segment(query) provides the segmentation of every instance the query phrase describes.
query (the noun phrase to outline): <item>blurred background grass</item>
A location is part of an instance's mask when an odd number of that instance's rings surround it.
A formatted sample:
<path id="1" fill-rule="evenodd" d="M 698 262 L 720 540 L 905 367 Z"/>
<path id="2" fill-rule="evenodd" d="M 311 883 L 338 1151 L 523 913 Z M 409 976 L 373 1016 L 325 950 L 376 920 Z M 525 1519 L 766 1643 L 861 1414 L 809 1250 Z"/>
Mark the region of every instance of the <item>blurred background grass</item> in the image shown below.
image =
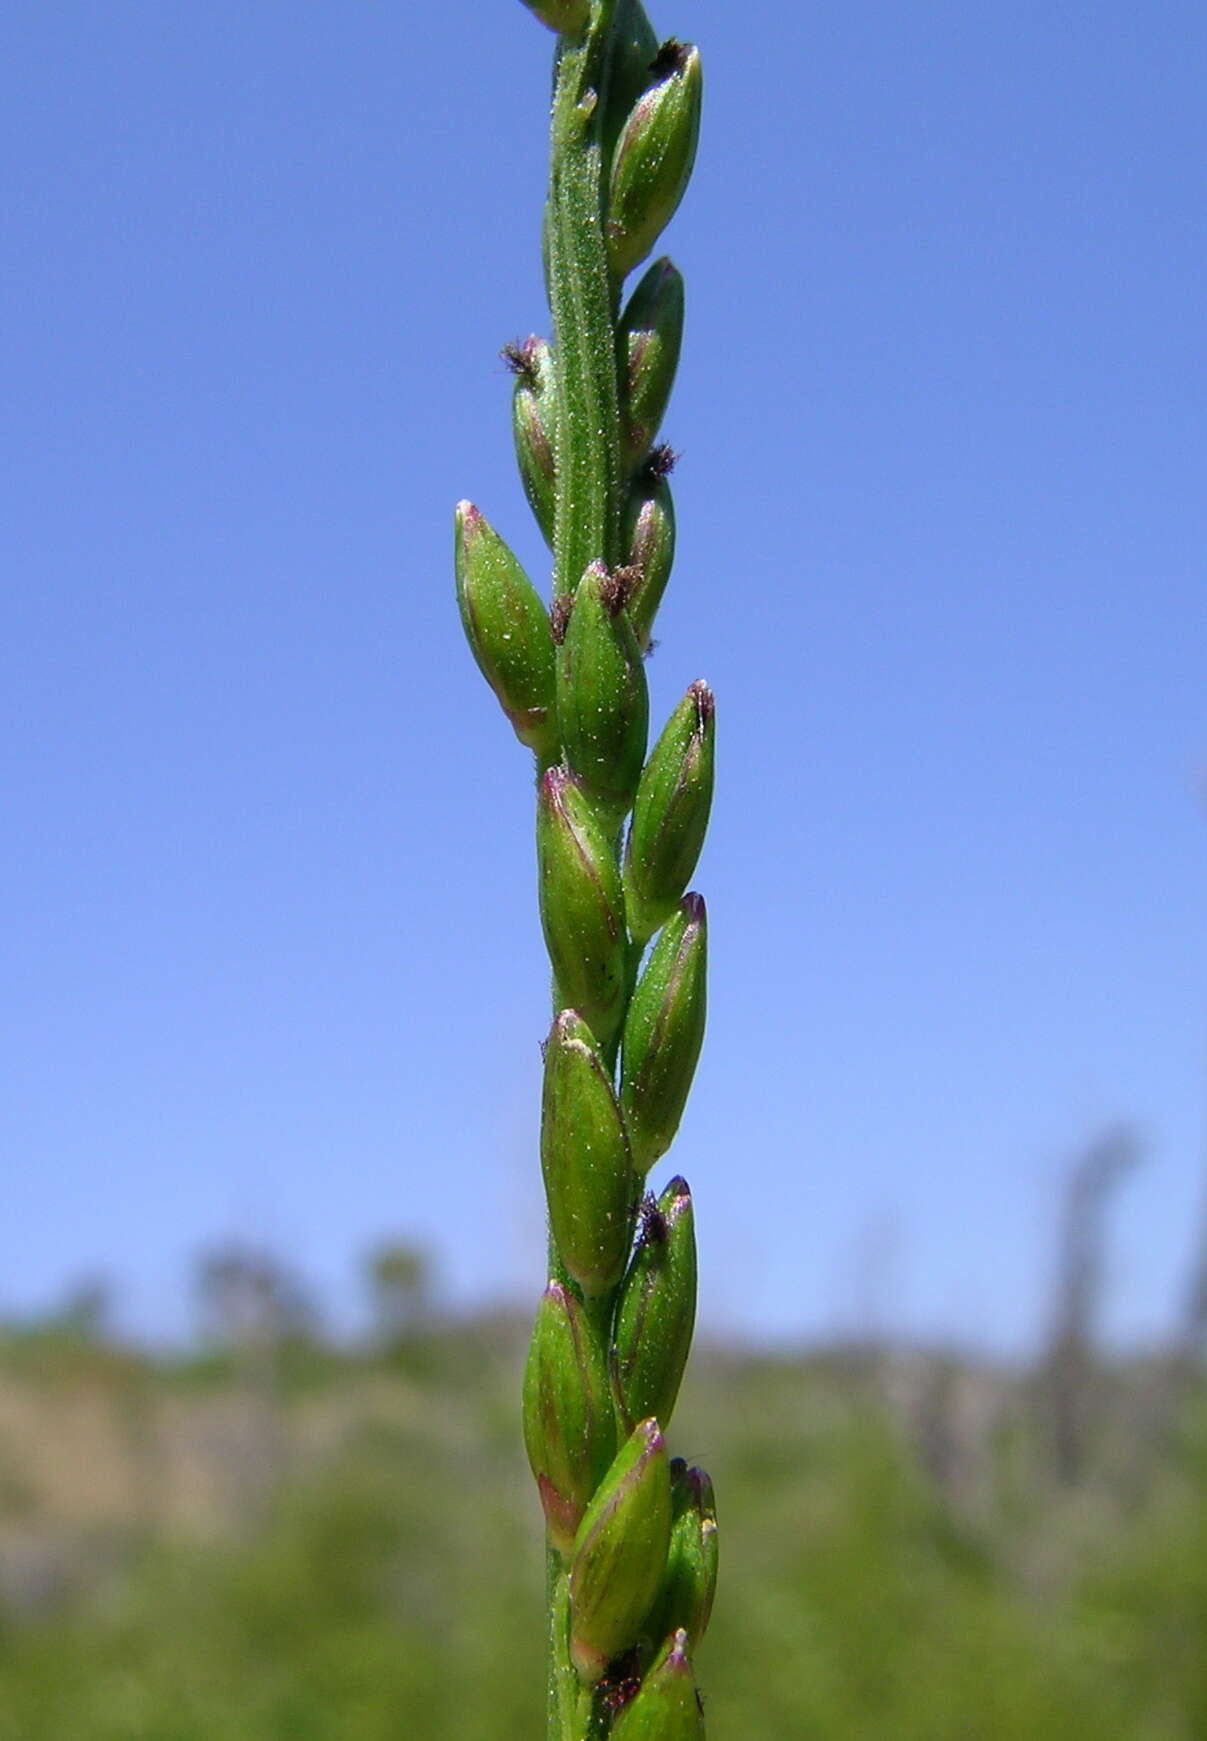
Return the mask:
<path id="1" fill-rule="evenodd" d="M 83 1285 L 49 1318 L 7 1326 L 0 1356 L 0 1741 L 479 1741 L 541 1732 L 541 1545 L 536 1507 L 518 1441 L 517 1392 L 527 1324 L 510 1313 L 453 1320 L 433 1297 L 423 1252 L 396 1244 L 366 1264 L 373 1327 L 361 1342 L 330 1340 L 312 1298 L 284 1265 L 264 1252 L 229 1246 L 199 1265 L 197 1343 L 173 1354 L 130 1347 L 109 1331 L 106 1290 Z M 1207 1399 L 1195 1346 L 1196 1314 L 1166 1349 L 1122 1359 L 1096 1346 L 1101 1211 L 1127 1139 L 1111 1132 L 1089 1147 L 1070 1177 L 1064 1261 L 1048 1345 L 1029 1368 L 871 1339 L 799 1352 L 706 1346 L 696 1359 L 675 1424 L 675 1448 L 714 1473 L 721 1510 L 724 1576 L 712 1630 L 700 1656 L 711 1734 L 898 1741 L 1187 1741 L 1207 1735 Z"/>

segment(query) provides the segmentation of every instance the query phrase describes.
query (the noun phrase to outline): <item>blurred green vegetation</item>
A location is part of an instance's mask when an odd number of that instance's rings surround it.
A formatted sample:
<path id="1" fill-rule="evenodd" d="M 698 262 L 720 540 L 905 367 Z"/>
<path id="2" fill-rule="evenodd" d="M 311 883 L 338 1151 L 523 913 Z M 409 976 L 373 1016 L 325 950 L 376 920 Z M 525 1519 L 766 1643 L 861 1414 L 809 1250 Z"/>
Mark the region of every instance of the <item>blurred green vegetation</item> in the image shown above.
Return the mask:
<path id="1" fill-rule="evenodd" d="M 542 1566 L 535 1504 L 518 1444 L 517 1394 L 526 1325 L 506 1319 L 454 1325 L 397 1303 L 414 1278 L 392 1274 L 388 1332 L 370 1347 L 335 1350 L 294 1322 L 269 1345 L 251 1336 L 196 1357 L 155 1360 L 118 1347 L 93 1325 L 61 1323 L 9 1337 L 0 1350 L 0 1741 L 488 1741 L 541 1734 Z M 1100 1372 L 1105 1407 L 1075 1481 L 1055 1471 L 1045 1449 L 1045 1392 L 1035 1375 L 870 1348 L 791 1358 L 704 1349 L 697 1360 L 673 1427 L 675 1448 L 714 1474 L 722 1529 L 722 1585 L 700 1665 L 713 1741 L 758 1736 L 847 1741 L 1196 1741 L 1207 1737 L 1207 1415 L 1198 1371 L 1168 1387 L 1168 1362 Z"/>

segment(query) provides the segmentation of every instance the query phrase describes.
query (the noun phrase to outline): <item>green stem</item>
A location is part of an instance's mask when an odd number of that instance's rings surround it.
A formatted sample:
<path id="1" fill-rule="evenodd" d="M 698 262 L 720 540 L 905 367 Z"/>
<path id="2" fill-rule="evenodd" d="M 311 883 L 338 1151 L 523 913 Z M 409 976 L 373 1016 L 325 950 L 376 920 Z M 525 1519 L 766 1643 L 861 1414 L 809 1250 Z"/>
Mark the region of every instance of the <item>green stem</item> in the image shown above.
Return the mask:
<path id="1" fill-rule="evenodd" d="M 606 1732 L 606 1713 L 598 1710 L 593 1688 L 581 1685 L 569 1655 L 568 1637 L 569 1621 L 568 1576 L 556 1552 L 550 1548 L 547 1553 L 547 1582 L 549 1606 L 549 1668 L 547 1722 L 547 1741 L 601 1741 Z"/>
<path id="2" fill-rule="evenodd" d="M 595 0 L 588 29 L 580 42 L 563 41 L 558 59 L 553 112 L 548 214 L 549 294 L 554 326 L 554 349 L 558 408 L 556 454 L 557 476 L 554 537 L 556 597 L 574 592 L 587 565 L 600 559 L 613 568 L 619 561 L 622 468 L 612 289 L 607 260 L 602 124 L 609 50 L 619 0 Z"/>
<path id="3" fill-rule="evenodd" d="M 590 23 L 581 41 L 560 44 L 555 81 L 547 226 L 549 293 L 553 322 L 557 393 L 554 597 L 572 594 L 589 564 L 600 559 L 612 568 L 619 562 L 622 485 L 621 433 L 615 355 L 614 292 L 607 262 L 602 124 L 608 63 L 620 0 L 593 0 Z M 608 1726 L 591 1689 L 581 1687 L 569 1653 L 569 1577 L 556 1553 L 549 1550 L 547 1576 L 549 1611 L 547 1741 L 598 1741 Z M 606 1340 L 610 1333 L 612 1300 L 590 1312 L 594 1333 Z"/>
<path id="4" fill-rule="evenodd" d="M 559 1555 L 552 1547 L 547 1547 L 548 1665 L 547 1741 L 576 1741 L 575 1714 L 578 1697 L 579 1683 L 569 1656 L 568 1643 L 568 1579 Z"/>
<path id="5" fill-rule="evenodd" d="M 607 1719 L 606 1714 L 597 1708 L 593 1689 L 583 1688 L 580 1692 L 576 1720 L 578 1726 L 575 1732 L 574 1741 L 603 1741 L 606 1735 Z"/>
<path id="6" fill-rule="evenodd" d="M 569 1652 L 569 1576 L 558 1552 L 546 1544 L 546 1585 L 548 1616 L 547 1689 L 547 1741 L 603 1741 L 607 1728 L 606 1712 L 598 1710 L 593 1690 L 581 1685 Z M 610 1342 L 615 1306 L 615 1293 L 599 1300 L 585 1301 L 585 1321 L 592 1335 L 601 1341 L 606 1352 Z M 558 1276 L 566 1285 L 573 1286 L 550 1240 L 550 1276 Z"/>

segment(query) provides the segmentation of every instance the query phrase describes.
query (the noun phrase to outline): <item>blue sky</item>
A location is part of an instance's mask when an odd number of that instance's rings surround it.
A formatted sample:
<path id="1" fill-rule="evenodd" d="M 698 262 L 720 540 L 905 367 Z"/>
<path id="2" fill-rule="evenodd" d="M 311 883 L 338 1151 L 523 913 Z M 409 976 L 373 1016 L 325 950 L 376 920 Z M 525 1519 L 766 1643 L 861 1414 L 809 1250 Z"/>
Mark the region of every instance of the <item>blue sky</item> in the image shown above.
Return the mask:
<path id="1" fill-rule="evenodd" d="M 1205 537 L 1204 119 L 1207 19 L 1200 6 L 682 3 L 653 22 L 702 45 L 707 96 L 697 176 L 665 243 L 688 279 L 688 337 L 666 434 L 679 451 L 680 552 L 649 674 L 658 719 L 699 675 L 718 692 L 719 794 L 698 884 L 711 905 L 713 1014 L 695 1096 L 671 1160 L 697 1194 L 707 1322 L 716 1330 L 798 1337 L 884 1320 L 916 1334 L 1022 1349 L 1044 1319 L 1058 1190 L 1070 1154 L 1106 1120 L 1133 1120 L 1148 1148 L 1112 1215 L 1112 1330 L 1153 1335 L 1174 1316 L 1207 1186 Z M 535 1295 L 543 1246 L 534 1121 L 548 989 L 534 901 L 529 770 L 461 643 L 451 584 L 451 505 L 469 495 L 543 578 L 544 556 L 513 471 L 502 341 L 546 328 L 538 256 L 550 39 L 514 0 L 433 6 L 9 2 L 0 29 L 6 262 L 0 294 L 8 446 L 0 484 L 4 957 L 0 1309 L 38 1310 L 83 1271 L 112 1273 L 127 1323 L 176 1333 L 188 1320 L 187 1267 L 204 1244 L 239 1236 L 282 1250 L 348 1315 L 361 1251 L 387 1232 L 428 1241 L 457 1303 Z"/>

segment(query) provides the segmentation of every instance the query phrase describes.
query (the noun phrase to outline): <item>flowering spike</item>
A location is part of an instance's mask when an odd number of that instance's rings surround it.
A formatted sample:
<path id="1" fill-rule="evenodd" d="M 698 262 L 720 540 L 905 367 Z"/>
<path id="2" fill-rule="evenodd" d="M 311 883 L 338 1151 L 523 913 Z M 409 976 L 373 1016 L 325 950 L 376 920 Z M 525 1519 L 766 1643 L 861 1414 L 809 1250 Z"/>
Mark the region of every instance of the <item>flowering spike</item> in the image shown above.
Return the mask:
<path id="1" fill-rule="evenodd" d="M 568 1559 L 583 1512 L 615 1454 L 617 1430 L 606 1361 L 585 1317 L 584 1308 L 569 1288 L 551 1281 L 540 1303 L 525 1370 L 523 1393 L 524 1442 L 546 1516 L 551 1542 Z"/>
<path id="2" fill-rule="evenodd" d="M 572 1010 L 563 1010 L 555 1020 L 545 1050 L 541 1135 L 541 1159 L 554 1246 L 568 1271 L 590 1299 L 610 1293 L 622 1276 L 632 1236 L 634 1193 L 632 1161 L 624 1125 L 609 1074 L 585 1022 Z"/>
<path id="3" fill-rule="evenodd" d="M 694 873 L 707 828 L 713 792 L 715 727 L 715 701 L 710 687 L 702 681 L 693 684 L 668 721 L 641 775 L 627 843 L 624 872 L 626 911 L 634 939 L 642 944 L 669 918 Z"/>
<path id="4" fill-rule="evenodd" d="M 695 47 L 671 41 L 663 45 L 657 61 L 661 75 L 638 100 L 619 137 L 612 162 L 608 212 L 609 264 L 614 277 L 620 280 L 648 255 L 680 203 L 693 167 L 699 128 L 702 86 L 701 60 Z"/>
<path id="5" fill-rule="evenodd" d="M 625 1023 L 620 1096 L 636 1168 L 643 1174 L 669 1147 L 678 1129 L 703 1040 L 706 1012 L 706 966 L 707 932 L 705 903 L 698 894 L 688 894 L 658 937 L 631 1000 Z"/>
<path id="6" fill-rule="evenodd" d="M 664 1190 L 655 1204 L 648 1198 L 638 1241 L 622 1286 L 614 1330 L 617 1392 L 627 1423 L 654 1415 L 664 1427 L 670 1422 L 690 1348 L 696 1309 L 697 1259 L 691 1194 L 685 1180 L 676 1176 Z"/>
<path id="7" fill-rule="evenodd" d="M 623 574 L 611 575 L 602 563 L 592 563 L 573 597 L 564 637 L 557 655 L 557 690 L 561 699 L 559 721 L 565 760 L 598 806 L 613 831 L 632 804 L 641 772 L 648 735 L 648 689 L 640 651 L 625 608 L 627 593 Z"/>
<path id="8" fill-rule="evenodd" d="M 688 1636 L 681 1630 L 670 1637 L 644 1679 L 635 1697 L 620 1713 L 610 1732 L 610 1741 L 703 1741 L 704 1724 L 690 1661 Z"/>
<path id="9" fill-rule="evenodd" d="M 698 855 L 711 788 L 712 699 L 698 684 L 672 718 L 643 775 L 649 719 L 643 657 L 674 559 L 675 519 L 668 478 L 676 457 L 659 436 L 682 342 L 683 281 L 667 259 L 649 268 L 624 305 L 623 283 L 673 215 L 692 166 L 701 99 L 698 53 L 672 39 L 660 47 L 641 0 L 526 0 L 530 10 L 556 33 L 549 175 L 541 247 L 552 332 L 504 348 L 514 373 L 513 434 L 524 490 L 553 555 L 548 617 L 512 554 L 467 503 L 458 511 L 458 591 L 472 649 L 520 735 L 538 753 L 537 848 L 541 918 L 558 1014 L 546 1045 L 540 1151 L 549 1213 L 549 1283 L 537 1317 L 524 1385 L 524 1436 L 545 1515 L 549 1545 L 548 1730 L 562 1741 L 689 1741 L 703 1732 L 686 1652 L 703 1603 L 680 1593 L 703 1537 L 675 1499 L 677 1546 L 671 1563 L 672 1497 L 660 1421 L 674 1406 L 694 1310 L 695 1258 L 690 1195 L 680 1179 L 646 1207 L 636 1251 L 631 1250 L 644 1169 L 669 1144 L 679 1120 L 703 1026 L 704 906 L 683 892 Z M 623 821 L 643 793 L 622 873 Z"/>
<path id="10" fill-rule="evenodd" d="M 622 455 L 627 468 L 635 467 L 654 444 L 673 386 L 681 348 L 684 318 L 684 287 L 682 275 L 670 260 L 664 256 L 648 269 L 625 306 L 618 331 L 618 363 L 622 425 Z"/>
<path id="11" fill-rule="evenodd" d="M 663 1581 L 670 1539 L 671 1509 L 669 1466 L 663 1436 L 656 1420 L 640 1422 L 618 1453 L 586 1511 L 575 1541 L 569 1579 L 571 1656 L 581 1681 L 592 1685 L 602 1677 L 610 1661 L 636 1642 Z"/>
<path id="12" fill-rule="evenodd" d="M 476 507 L 464 501 L 457 505 L 455 516 L 455 568 L 458 600 L 465 633 L 475 659 L 511 722 L 518 738 L 545 761 L 556 753 L 555 686 L 554 650 L 546 610 L 518 560 Z"/>
<path id="13" fill-rule="evenodd" d="M 559 1006 L 577 1009 L 600 1045 L 608 1048 L 620 1027 L 625 1007 L 627 943 L 621 880 L 608 837 L 585 795 L 565 768 L 557 766 L 546 771 L 539 788 L 537 830 L 540 910 L 546 945 L 553 966 Z"/>

